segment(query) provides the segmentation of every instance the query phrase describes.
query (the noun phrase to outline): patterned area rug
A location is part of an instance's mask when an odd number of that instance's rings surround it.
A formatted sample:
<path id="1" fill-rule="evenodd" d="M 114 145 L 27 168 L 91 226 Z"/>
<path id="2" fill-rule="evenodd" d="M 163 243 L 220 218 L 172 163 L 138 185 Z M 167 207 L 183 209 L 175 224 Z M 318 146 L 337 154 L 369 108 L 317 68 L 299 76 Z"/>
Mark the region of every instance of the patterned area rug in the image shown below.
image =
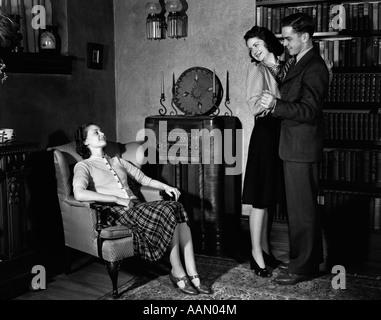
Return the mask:
<path id="1" fill-rule="evenodd" d="M 204 283 L 212 286 L 214 293 L 210 295 L 201 294 L 196 296 L 187 295 L 174 288 L 167 275 L 161 275 L 146 277 L 137 277 L 119 287 L 119 300 L 381 300 L 381 279 L 346 274 L 346 289 L 333 289 L 332 280 L 337 274 L 327 274 L 309 281 L 299 283 L 293 286 L 282 286 L 275 284 L 272 280 L 283 271 L 273 270 L 272 278 L 262 278 L 256 275 L 250 268 L 248 263 L 240 263 L 234 260 L 230 259 L 197 255 L 196 260 L 199 273 Z M 112 300 L 111 292 L 100 299 L 105 300 Z"/>

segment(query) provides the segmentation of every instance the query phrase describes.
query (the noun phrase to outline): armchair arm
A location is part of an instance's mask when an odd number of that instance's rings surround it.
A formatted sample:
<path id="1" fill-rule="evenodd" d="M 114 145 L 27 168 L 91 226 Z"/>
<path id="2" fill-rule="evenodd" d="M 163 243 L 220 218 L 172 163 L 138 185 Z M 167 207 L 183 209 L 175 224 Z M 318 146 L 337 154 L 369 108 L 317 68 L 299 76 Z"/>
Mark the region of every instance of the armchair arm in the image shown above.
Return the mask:
<path id="1" fill-rule="evenodd" d="M 111 240 L 123 238 L 130 237 L 132 236 L 132 232 L 130 228 L 126 226 L 113 226 L 111 227 L 107 227 L 101 230 L 100 235 L 101 238 L 107 240 Z"/>
<path id="2" fill-rule="evenodd" d="M 148 202 L 160 200 L 163 200 L 162 191 L 164 190 L 162 190 L 147 186 L 141 186 L 140 191 L 143 196 L 145 201 Z"/>
<path id="3" fill-rule="evenodd" d="M 70 205 L 72 206 L 79 207 L 91 208 L 91 206 L 92 202 L 85 202 L 76 200 L 73 196 L 69 195 L 71 196 L 66 197 L 64 201 L 65 202 Z"/>
<path id="4" fill-rule="evenodd" d="M 98 234 L 97 240 L 98 256 L 103 259 L 102 254 L 102 244 L 104 240 L 113 240 L 122 238 L 131 237 L 132 233 L 131 229 L 125 226 L 119 226 L 105 227 L 102 222 L 101 214 L 102 214 L 101 210 L 101 206 L 94 202 L 89 203 L 90 208 L 96 211 L 96 226 L 95 228 Z"/>
<path id="5" fill-rule="evenodd" d="M 140 190 L 145 199 L 146 202 L 148 202 L 160 200 L 174 200 L 174 197 L 169 196 L 164 190 L 159 189 L 147 186 L 141 186 L 141 188 Z"/>

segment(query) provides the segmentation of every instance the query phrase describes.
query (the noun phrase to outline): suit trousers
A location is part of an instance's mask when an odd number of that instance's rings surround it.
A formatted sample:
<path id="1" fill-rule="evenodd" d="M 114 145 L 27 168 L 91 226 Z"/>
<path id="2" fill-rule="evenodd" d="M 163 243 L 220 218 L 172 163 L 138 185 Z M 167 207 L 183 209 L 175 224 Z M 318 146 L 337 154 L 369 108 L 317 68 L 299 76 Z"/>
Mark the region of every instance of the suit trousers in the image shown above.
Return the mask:
<path id="1" fill-rule="evenodd" d="M 288 219 L 289 223 L 290 249 L 290 262 L 288 270 L 290 273 L 303 274 L 313 274 L 319 272 L 319 265 L 323 260 L 322 229 L 321 218 L 317 201 L 319 176 L 319 164 L 316 162 L 304 163 L 306 162 L 295 162 L 283 161 L 287 202 Z"/>

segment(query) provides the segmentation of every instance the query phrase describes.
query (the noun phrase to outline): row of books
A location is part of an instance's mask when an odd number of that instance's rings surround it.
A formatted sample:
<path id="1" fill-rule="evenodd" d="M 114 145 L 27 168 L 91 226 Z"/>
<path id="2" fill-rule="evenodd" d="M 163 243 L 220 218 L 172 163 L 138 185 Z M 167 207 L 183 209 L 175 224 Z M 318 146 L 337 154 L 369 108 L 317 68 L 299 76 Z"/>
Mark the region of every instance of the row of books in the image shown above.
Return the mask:
<path id="1" fill-rule="evenodd" d="M 374 67 L 381 66 L 381 36 L 368 36 L 366 37 L 357 37 L 333 38 L 313 41 L 315 49 L 319 52 L 322 58 L 333 62 L 334 67 L 359 67 L 363 66 Z"/>
<path id="2" fill-rule="evenodd" d="M 365 110 L 352 110 L 355 112 L 332 112 L 332 110 L 327 111 L 323 113 L 324 119 L 324 139 L 329 140 L 358 141 L 381 141 L 381 114 L 377 113 L 370 113 L 369 109 L 367 114 Z"/>
<path id="3" fill-rule="evenodd" d="M 330 4 L 327 2 L 309 5 L 287 6 L 268 6 L 262 5 L 256 7 L 256 25 L 265 27 L 277 34 L 281 33 L 281 19 L 284 17 L 296 12 L 303 12 L 309 14 L 314 20 L 316 28 L 316 32 L 335 32 L 343 30 L 358 31 L 381 30 L 381 2 L 371 2 L 367 1 L 362 3 L 342 3 L 342 11 L 345 18 L 345 23 L 339 19 L 334 19 L 340 13 L 333 7 L 338 4 Z M 333 19 L 342 22 L 335 26 Z"/>
<path id="4" fill-rule="evenodd" d="M 320 179 L 328 181 L 360 182 L 361 183 L 381 183 L 381 150 L 368 150 L 346 149 L 327 149 L 324 149 L 323 160 L 321 164 L 319 173 Z"/>
<path id="5" fill-rule="evenodd" d="M 324 218 L 331 225 L 342 229 L 348 223 L 355 225 L 360 229 L 364 228 L 373 231 L 381 231 L 381 196 L 354 192 L 346 192 L 327 190 L 318 196 L 318 203 L 322 206 L 322 210 Z"/>
<path id="6" fill-rule="evenodd" d="M 33 29 L 32 24 L 33 18 L 37 16 L 32 11 L 33 6 L 42 5 L 45 9 L 46 15 L 45 19 L 46 25 L 53 25 L 52 16 L 52 7 L 51 0 L 0 0 L 0 6 L 3 11 L 10 15 L 16 15 L 20 16 L 20 32 L 22 36 L 22 46 L 24 52 L 39 52 L 39 39 L 40 29 Z M 37 14 L 41 13 L 38 10 Z M 41 22 L 40 19 L 36 21 Z"/>
<path id="7" fill-rule="evenodd" d="M 379 89 L 381 85 L 381 73 L 334 73 L 333 78 L 331 81 L 326 102 L 341 102 L 364 103 L 376 103 L 381 102 L 380 91 Z"/>

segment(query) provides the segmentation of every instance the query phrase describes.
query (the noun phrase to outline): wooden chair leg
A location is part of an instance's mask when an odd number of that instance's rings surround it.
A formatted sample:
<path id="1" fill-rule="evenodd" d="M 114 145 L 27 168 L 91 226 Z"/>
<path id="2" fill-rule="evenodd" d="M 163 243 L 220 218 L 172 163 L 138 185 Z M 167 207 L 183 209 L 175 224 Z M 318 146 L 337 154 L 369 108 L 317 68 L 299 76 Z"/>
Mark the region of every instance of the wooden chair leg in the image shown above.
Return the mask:
<path id="1" fill-rule="evenodd" d="M 110 277 L 112 282 L 113 292 L 112 297 L 113 295 L 113 299 L 116 299 L 118 296 L 118 288 L 117 284 L 118 280 L 118 274 L 122 261 L 123 260 L 121 260 L 117 261 L 109 262 L 111 261 L 105 261 L 108 273 Z"/>

